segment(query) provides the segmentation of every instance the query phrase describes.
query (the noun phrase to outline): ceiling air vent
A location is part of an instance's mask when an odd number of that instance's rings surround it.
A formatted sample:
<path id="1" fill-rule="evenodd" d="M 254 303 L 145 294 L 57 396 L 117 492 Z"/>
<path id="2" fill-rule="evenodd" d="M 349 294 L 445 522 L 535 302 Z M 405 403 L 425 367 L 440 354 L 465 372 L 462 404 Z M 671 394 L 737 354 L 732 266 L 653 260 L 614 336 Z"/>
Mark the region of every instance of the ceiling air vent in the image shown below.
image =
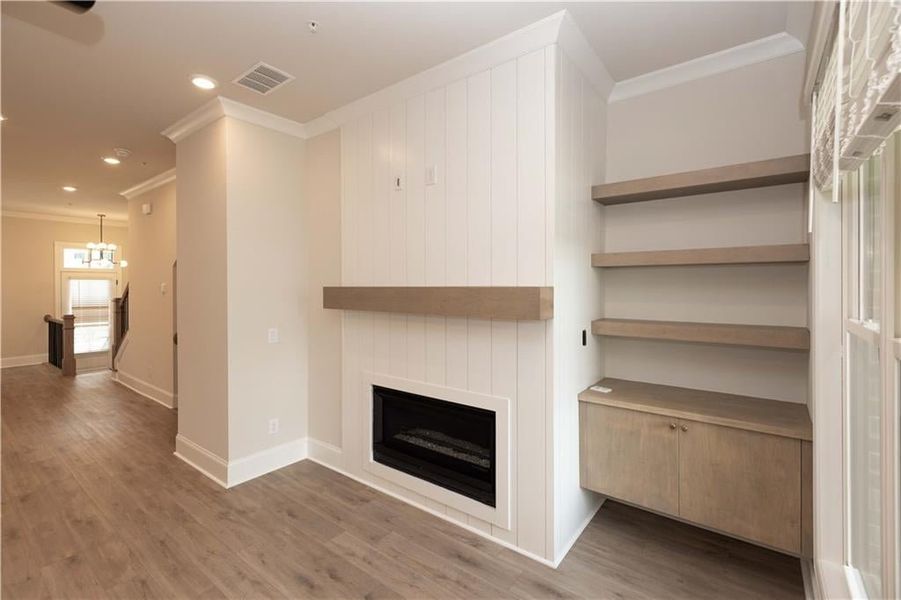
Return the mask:
<path id="1" fill-rule="evenodd" d="M 260 62 L 234 80 L 235 84 L 246 88 L 263 95 L 267 95 L 279 87 L 296 78 L 266 63 Z"/>

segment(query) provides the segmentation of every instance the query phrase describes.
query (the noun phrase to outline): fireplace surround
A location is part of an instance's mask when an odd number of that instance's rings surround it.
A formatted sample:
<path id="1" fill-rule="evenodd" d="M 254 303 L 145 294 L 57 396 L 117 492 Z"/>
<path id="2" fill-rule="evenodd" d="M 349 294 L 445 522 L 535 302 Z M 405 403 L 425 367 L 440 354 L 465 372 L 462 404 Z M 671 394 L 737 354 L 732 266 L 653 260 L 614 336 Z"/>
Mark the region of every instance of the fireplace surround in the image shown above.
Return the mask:
<path id="1" fill-rule="evenodd" d="M 511 528 L 510 498 L 511 494 L 511 407 L 510 398 L 364 371 L 361 383 L 369 407 L 364 429 L 362 469 L 379 478 L 387 489 L 398 486 L 452 509 L 505 529 Z M 434 425 L 436 420 L 444 430 L 421 425 Z M 461 432 L 460 423 L 469 423 Z M 387 407 L 389 422 L 384 422 Z M 377 423 L 380 412 L 382 421 Z"/>
<path id="2" fill-rule="evenodd" d="M 496 464 L 495 413 L 489 410 L 442 400 L 400 390 L 374 385 L 372 389 L 372 456 L 374 461 L 473 499 L 492 507 L 496 507 Z"/>

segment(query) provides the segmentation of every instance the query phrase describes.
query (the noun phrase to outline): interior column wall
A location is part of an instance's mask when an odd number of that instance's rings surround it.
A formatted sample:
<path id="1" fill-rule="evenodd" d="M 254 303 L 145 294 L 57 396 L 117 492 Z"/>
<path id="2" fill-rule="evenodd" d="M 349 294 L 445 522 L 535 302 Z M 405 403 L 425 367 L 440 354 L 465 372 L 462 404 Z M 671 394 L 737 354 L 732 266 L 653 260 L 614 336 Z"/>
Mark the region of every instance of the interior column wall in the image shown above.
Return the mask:
<path id="1" fill-rule="evenodd" d="M 223 463 L 228 460 L 228 341 L 226 201 L 226 124 L 224 119 L 219 119 L 178 142 L 176 149 L 177 181 L 176 232 L 179 260 L 177 291 L 177 329 L 179 333 L 179 365 L 189 365 L 178 370 L 179 406 L 178 415 L 179 439 L 202 448 Z"/>
<path id="2" fill-rule="evenodd" d="M 227 286 L 228 402 L 229 460 L 234 461 L 307 436 L 307 264 L 302 201 L 303 139 L 226 116 L 227 138 L 227 204 L 226 211 L 227 251 Z M 270 329 L 277 330 L 277 340 L 269 341 Z M 278 419 L 277 431 L 270 430 L 271 419 Z"/>

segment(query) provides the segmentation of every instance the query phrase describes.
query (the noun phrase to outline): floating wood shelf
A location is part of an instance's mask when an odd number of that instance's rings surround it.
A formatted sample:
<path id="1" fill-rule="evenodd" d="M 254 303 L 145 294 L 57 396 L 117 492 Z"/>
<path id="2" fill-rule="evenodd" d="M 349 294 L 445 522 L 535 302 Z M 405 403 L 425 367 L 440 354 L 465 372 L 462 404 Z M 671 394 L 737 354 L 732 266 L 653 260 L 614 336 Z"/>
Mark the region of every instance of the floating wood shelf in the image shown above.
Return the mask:
<path id="1" fill-rule="evenodd" d="M 800 155 L 713 168 L 689 172 L 597 185 L 592 188 L 592 198 L 603 205 L 612 205 L 735 190 L 804 182 L 809 179 L 809 154 Z"/>
<path id="2" fill-rule="evenodd" d="M 699 265 L 757 264 L 776 263 L 803 263 L 809 261 L 809 246 L 805 244 L 793 244 L 789 245 L 771 245 L 739 247 L 623 252 L 592 254 L 592 267 L 631 267 L 654 266 Z"/>
<path id="3" fill-rule="evenodd" d="M 703 343 L 799 350 L 809 350 L 809 329 L 799 327 L 773 326 L 658 321 L 625 319 L 600 319 L 592 322 L 592 333 L 596 335 L 619 337 L 644 338 Z"/>
<path id="4" fill-rule="evenodd" d="M 553 318 L 553 287 L 468 287 L 323 287 L 323 307 L 328 309 L 437 315 L 504 320 L 547 320 Z"/>
<path id="5" fill-rule="evenodd" d="M 596 384 L 613 390 L 607 394 L 588 389 L 579 394 L 579 400 L 583 402 L 627 409 L 731 427 L 803 440 L 812 440 L 812 426 L 806 404 L 796 403 L 647 383 L 610 378 L 605 378 Z"/>

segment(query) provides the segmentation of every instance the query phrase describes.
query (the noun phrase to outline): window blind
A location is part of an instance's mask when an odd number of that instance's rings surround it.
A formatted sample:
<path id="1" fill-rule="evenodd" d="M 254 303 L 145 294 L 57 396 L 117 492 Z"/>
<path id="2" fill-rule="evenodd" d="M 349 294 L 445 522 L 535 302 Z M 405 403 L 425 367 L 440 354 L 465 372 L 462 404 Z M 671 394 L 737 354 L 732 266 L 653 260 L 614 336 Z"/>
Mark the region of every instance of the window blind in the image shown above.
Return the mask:
<path id="1" fill-rule="evenodd" d="M 831 189 L 836 170 L 847 171 L 856 169 L 872 154 L 879 151 L 885 141 L 901 124 L 901 0 L 841 0 L 836 32 L 817 86 L 813 110 L 812 176 L 816 186 L 824 190 Z"/>

